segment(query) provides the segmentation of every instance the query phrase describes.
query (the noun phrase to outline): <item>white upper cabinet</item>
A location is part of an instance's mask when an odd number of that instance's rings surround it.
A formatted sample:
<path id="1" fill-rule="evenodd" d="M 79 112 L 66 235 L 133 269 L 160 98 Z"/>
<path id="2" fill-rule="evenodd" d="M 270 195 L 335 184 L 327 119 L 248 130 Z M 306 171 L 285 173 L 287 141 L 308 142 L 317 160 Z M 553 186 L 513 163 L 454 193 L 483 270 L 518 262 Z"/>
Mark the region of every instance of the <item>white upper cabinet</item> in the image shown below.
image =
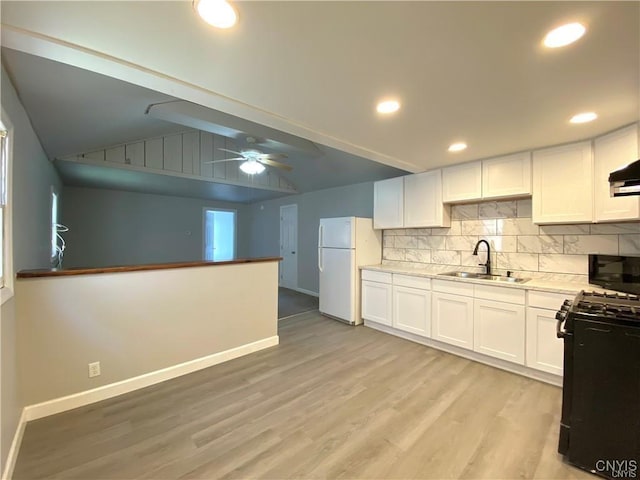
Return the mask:
<path id="1" fill-rule="evenodd" d="M 510 155 L 443 168 L 443 202 L 461 202 L 488 199 L 531 195 L 531 160 L 530 151 L 516 154 Z"/>
<path id="2" fill-rule="evenodd" d="M 374 218 L 373 223 L 374 229 L 381 229 L 402 228 L 404 221 L 404 181 L 403 176 L 391 179 L 374 182 Z"/>
<path id="3" fill-rule="evenodd" d="M 405 176 L 404 181 L 404 228 L 425 227 L 446 227 L 450 226 L 450 207 L 443 204 L 442 197 L 442 177 L 441 170 L 438 170 L 429 172 Z"/>
<path id="4" fill-rule="evenodd" d="M 482 161 L 482 197 L 485 199 L 506 197 L 523 196 L 531 195 L 531 155 L 529 151 L 517 154 L 499 157 Z"/>
<path id="5" fill-rule="evenodd" d="M 442 169 L 443 193 L 443 202 L 447 203 L 477 200 L 482 198 L 482 163 L 479 161 L 448 167 Z"/>
<path id="6" fill-rule="evenodd" d="M 595 213 L 594 218 L 595 222 L 602 221 L 633 220 L 640 218 L 640 198 L 636 196 L 616 197 L 611 197 L 608 179 L 610 173 L 638 159 L 638 124 L 625 128 L 595 139 L 594 144 L 594 199 Z"/>
<path id="7" fill-rule="evenodd" d="M 541 150 L 533 152 L 533 186 L 532 211 L 533 223 L 578 223 L 591 222 L 593 218 L 593 164 L 591 142 L 580 142 L 573 144 Z"/>

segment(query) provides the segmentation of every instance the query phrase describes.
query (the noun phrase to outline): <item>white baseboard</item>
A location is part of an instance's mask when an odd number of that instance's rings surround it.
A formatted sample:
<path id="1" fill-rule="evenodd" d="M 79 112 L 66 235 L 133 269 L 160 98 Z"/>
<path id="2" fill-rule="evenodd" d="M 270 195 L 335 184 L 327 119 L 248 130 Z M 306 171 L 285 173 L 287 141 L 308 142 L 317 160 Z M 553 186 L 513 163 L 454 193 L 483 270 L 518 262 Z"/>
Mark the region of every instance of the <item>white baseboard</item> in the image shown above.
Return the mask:
<path id="1" fill-rule="evenodd" d="M 12 478 L 18 454 L 24 433 L 26 424 L 26 413 L 24 408 L 23 408 L 7 457 L 1 478 L 3 480 L 9 480 Z"/>
<path id="2" fill-rule="evenodd" d="M 292 290 L 305 294 L 316 297 L 319 297 L 319 293 L 304 289 L 300 288 L 292 288 Z"/>
<path id="3" fill-rule="evenodd" d="M 279 337 L 275 335 L 261 340 L 203 357 L 118 382 L 74 394 L 25 407 L 23 415 L 25 421 L 30 421 L 76 408 L 90 404 L 149 386 L 225 362 L 279 344 Z"/>
<path id="4" fill-rule="evenodd" d="M 562 377 L 552 374 L 509 362 L 472 351 L 437 341 L 433 339 L 423 337 L 407 332 L 401 331 L 389 326 L 365 320 L 364 326 L 433 348 L 497 368 L 524 376 L 556 386 L 562 387 Z"/>

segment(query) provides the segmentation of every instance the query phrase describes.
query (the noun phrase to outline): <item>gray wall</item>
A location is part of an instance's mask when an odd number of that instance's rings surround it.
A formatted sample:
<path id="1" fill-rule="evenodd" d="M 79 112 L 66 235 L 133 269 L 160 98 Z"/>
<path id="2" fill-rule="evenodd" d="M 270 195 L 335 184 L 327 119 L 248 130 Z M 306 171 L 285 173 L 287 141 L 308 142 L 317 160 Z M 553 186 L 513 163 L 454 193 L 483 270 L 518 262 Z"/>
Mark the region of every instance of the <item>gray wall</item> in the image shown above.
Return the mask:
<path id="1" fill-rule="evenodd" d="M 317 235 L 320 218 L 348 216 L 373 217 L 373 182 L 323 190 L 251 204 L 251 256 L 279 256 L 280 205 L 298 204 L 298 288 L 317 293 L 319 288 L 319 276 L 317 266 Z"/>
<path id="2" fill-rule="evenodd" d="M 60 187 L 60 180 L 41 147 L 28 118 L 3 67 L 1 77 L 1 97 L 3 110 L 14 129 L 13 144 L 12 189 L 13 231 L 13 253 L 14 271 L 31 268 L 48 268 L 50 251 L 50 186 Z M 0 423 L 1 428 L 0 443 L 0 462 L 3 470 L 12 440 L 15 433 L 23 405 L 18 389 L 16 339 L 16 332 L 20 319 L 20 313 L 15 310 L 15 297 L 3 304 L 0 313 L 1 382 L 0 387 L 1 400 Z"/>
<path id="3" fill-rule="evenodd" d="M 71 187 L 65 186 L 62 193 L 61 220 L 70 229 L 64 236 L 67 245 L 63 263 L 64 268 L 79 267 L 92 267 L 202 260 L 203 253 L 203 207 L 237 210 L 237 256 L 246 257 L 249 253 L 249 206 L 242 204 L 210 201 L 192 198 L 176 197 L 102 189 Z"/>

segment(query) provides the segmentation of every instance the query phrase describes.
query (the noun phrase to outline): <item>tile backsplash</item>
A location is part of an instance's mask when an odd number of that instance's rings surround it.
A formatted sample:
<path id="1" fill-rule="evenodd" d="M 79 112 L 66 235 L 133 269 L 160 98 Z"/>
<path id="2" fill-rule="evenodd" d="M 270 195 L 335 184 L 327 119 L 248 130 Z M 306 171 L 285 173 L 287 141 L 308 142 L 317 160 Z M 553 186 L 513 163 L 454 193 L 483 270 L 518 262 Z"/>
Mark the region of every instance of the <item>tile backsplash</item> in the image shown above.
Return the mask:
<path id="1" fill-rule="evenodd" d="M 543 278 L 564 281 L 577 281 L 586 282 L 588 278 L 588 253 L 595 253 L 613 255 L 640 255 L 640 222 L 622 223 L 558 225 L 539 226 L 532 223 L 531 213 L 531 199 L 487 202 L 452 206 L 451 228 L 401 229 L 385 230 L 383 236 L 383 264 L 414 264 L 418 266 L 428 264 L 433 268 L 444 271 L 456 270 L 483 271 L 477 264 L 486 262 L 486 247 L 481 244 L 478 256 L 473 256 L 472 252 L 478 240 L 485 239 L 491 244 L 492 270 L 501 275 L 511 270 L 517 277 Z"/>

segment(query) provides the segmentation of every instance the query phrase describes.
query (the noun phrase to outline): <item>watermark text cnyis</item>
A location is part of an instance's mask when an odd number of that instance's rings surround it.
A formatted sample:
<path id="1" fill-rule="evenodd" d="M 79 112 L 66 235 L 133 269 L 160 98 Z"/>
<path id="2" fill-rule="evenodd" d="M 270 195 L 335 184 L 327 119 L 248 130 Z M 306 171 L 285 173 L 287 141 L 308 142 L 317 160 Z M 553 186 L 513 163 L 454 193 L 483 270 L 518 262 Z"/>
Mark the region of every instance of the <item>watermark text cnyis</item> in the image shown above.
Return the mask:
<path id="1" fill-rule="evenodd" d="M 612 478 L 629 479 L 633 479 L 637 478 L 638 470 L 638 464 L 637 460 L 630 460 L 626 459 L 622 460 L 605 460 L 601 459 L 596 462 L 595 467 L 595 472 L 604 473 L 609 474 Z"/>

